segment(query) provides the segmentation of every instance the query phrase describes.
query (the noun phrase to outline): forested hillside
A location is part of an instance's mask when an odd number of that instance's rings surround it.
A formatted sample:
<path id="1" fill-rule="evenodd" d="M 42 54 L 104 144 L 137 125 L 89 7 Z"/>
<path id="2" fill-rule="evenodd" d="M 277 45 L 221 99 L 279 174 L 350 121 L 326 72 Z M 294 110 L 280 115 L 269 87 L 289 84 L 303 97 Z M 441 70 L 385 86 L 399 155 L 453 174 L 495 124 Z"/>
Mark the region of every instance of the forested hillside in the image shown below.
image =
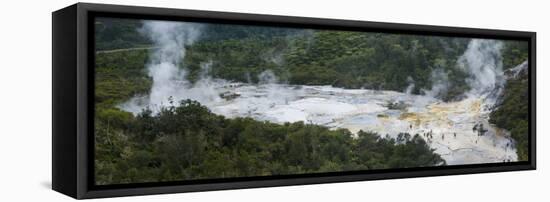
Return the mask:
<path id="1" fill-rule="evenodd" d="M 257 82 L 258 75 L 265 70 L 272 70 L 281 81 L 291 84 L 312 85 L 332 85 L 336 87 L 377 89 L 384 90 L 404 91 L 410 84 L 415 84 L 412 93 L 421 94 L 426 90 L 430 90 L 433 85 L 434 70 L 441 70 L 449 79 L 449 89 L 437 95 L 441 100 L 459 100 L 465 91 L 470 90 L 465 80 L 468 75 L 457 66 L 457 60 L 467 47 L 469 39 L 458 38 L 355 32 L 302 30 L 264 27 L 255 27 L 244 29 L 240 26 L 210 24 L 203 27 L 199 41 L 188 47 L 184 65 L 190 72 L 188 76 L 191 81 L 196 80 L 201 70 L 201 63 L 212 61 L 211 72 L 213 77 L 242 82 Z M 110 44 L 97 46 L 98 50 L 127 48 L 134 47 L 152 46 L 148 40 L 139 34 L 140 20 L 106 20 L 96 23 L 96 44 Z M 502 53 L 504 70 L 518 65 L 526 59 L 527 55 L 526 43 L 511 41 L 506 41 Z M 139 61 L 146 60 L 146 54 L 132 57 Z"/>
<path id="2" fill-rule="evenodd" d="M 516 142 L 517 153 L 520 160 L 528 160 L 529 132 L 529 90 L 527 87 L 529 84 L 528 70 L 526 66 L 527 62 L 517 67 L 518 68 L 517 72 L 509 71 L 509 78 L 501 99 L 502 103 L 498 106 L 496 110 L 491 113 L 490 121 L 500 127 L 506 129 L 511 132 L 511 136 Z"/>
<path id="3" fill-rule="evenodd" d="M 241 177 L 392 168 L 400 168 L 445 165 L 445 161 L 416 134 L 401 134 L 396 140 L 371 132 L 360 131 L 355 139 L 347 129 L 330 130 L 326 127 L 301 122 L 282 124 L 277 124 L 245 118 L 230 119 L 213 113 L 195 100 L 172 100 L 175 106 L 162 108 L 158 115 L 147 109 L 136 116 L 131 113 L 120 110 L 117 106 L 137 95 L 146 95 L 150 90 L 153 82 L 145 67 L 149 60 L 150 49 L 141 49 L 113 52 L 100 51 L 144 47 L 155 49 L 151 41 L 140 33 L 141 22 L 137 20 L 99 19 L 96 23 L 96 50 L 95 127 L 96 150 L 95 157 L 95 175 L 97 184 L 111 184 L 201 179 L 225 177 Z M 441 70 L 449 79 L 449 89 L 435 96 L 445 101 L 459 100 L 470 89 L 465 80 L 468 75 L 456 67 L 457 60 L 467 47 L 469 39 L 423 36 L 370 33 L 266 28 L 242 29 L 238 26 L 210 25 L 202 28 L 201 37 L 194 43 L 185 47 L 186 55 L 181 65 L 188 70 L 187 80 L 197 81 L 201 73 L 201 64 L 211 62 L 210 76 L 231 81 L 254 83 L 259 82 L 258 75 L 266 70 L 273 71 L 281 83 L 308 85 L 331 85 L 335 87 L 403 91 L 410 85 L 412 94 L 423 94 L 433 86 L 435 70 Z M 510 130 L 517 142 L 520 159 L 526 159 L 527 110 L 516 106 L 526 106 L 526 79 L 519 79 L 507 83 L 502 104 L 491 116 L 491 120 L 500 127 Z M 526 60 L 527 50 L 523 43 L 505 42 L 502 51 L 503 67 L 508 70 Z"/>
<path id="4" fill-rule="evenodd" d="M 281 125 L 267 122 L 261 122 L 248 118 L 227 119 L 221 116 L 213 114 L 205 107 L 196 101 L 184 100 L 176 107 L 163 108 L 157 116 L 147 110 L 135 117 L 128 113 L 111 111 L 99 115 L 95 121 L 96 153 L 96 184 L 110 184 L 203 179 L 214 178 L 277 175 L 376 169 L 417 167 L 439 165 L 444 165 L 444 161 L 428 147 L 425 141 L 417 135 L 401 134 L 398 139 L 380 138 L 377 134 L 360 131 L 354 139 L 348 130 L 330 130 L 324 127 L 300 122 Z"/>
<path id="5" fill-rule="evenodd" d="M 215 77 L 244 82 L 256 82 L 257 75 L 268 69 L 273 70 L 281 80 L 290 84 L 313 85 L 332 85 L 336 87 L 377 89 L 403 91 L 412 83 L 416 85 L 412 92 L 417 94 L 421 93 L 421 89 L 430 90 L 432 83 L 432 70 L 439 69 L 448 73 L 452 88 L 440 97 L 447 100 L 455 99 L 468 89 L 464 82 L 465 74 L 455 68 L 457 58 L 462 54 L 469 40 L 435 37 L 335 31 L 327 31 L 317 32 L 313 31 L 308 33 L 291 37 L 274 37 L 262 39 L 254 37 L 238 40 L 231 40 L 211 42 L 207 41 L 199 41 L 189 48 L 185 63 L 191 70 L 191 76 L 196 75 L 200 70 L 200 63 L 206 61 L 213 61 L 212 73 Z"/>

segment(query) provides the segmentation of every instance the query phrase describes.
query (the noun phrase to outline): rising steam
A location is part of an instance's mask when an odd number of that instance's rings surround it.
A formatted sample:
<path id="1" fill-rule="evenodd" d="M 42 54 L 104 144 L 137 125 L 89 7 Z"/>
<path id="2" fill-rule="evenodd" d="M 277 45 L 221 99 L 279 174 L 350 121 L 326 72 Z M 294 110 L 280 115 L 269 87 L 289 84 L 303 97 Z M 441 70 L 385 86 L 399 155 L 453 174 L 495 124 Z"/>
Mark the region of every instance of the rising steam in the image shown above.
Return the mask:
<path id="1" fill-rule="evenodd" d="M 492 99 L 496 94 L 497 96 L 505 83 L 504 75 L 502 67 L 502 62 L 501 51 L 503 44 L 501 41 L 491 40 L 473 39 L 469 44 L 467 49 L 458 61 L 458 67 L 467 72 L 470 76 L 465 80 L 471 89 L 467 94 L 467 96 L 482 96 L 485 98 Z"/>
<path id="2" fill-rule="evenodd" d="M 404 93 L 408 94 L 412 94 L 413 91 L 415 87 L 415 83 L 413 78 L 409 76 L 408 75 L 407 80 L 408 85 L 407 87 L 404 91 Z"/>
<path id="3" fill-rule="evenodd" d="M 207 75 L 211 65 L 210 62 L 201 64 L 202 71 L 200 80 L 193 84 L 186 79 L 187 73 L 183 62 L 186 52 L 186 46 L 193 44 L 200 36 L 201 25 L 194 23 L 173 22 L 167 21 L 144 21 L 143 27 L 138 31 L 152 40 L 156 48 L 152 52 L 147 65 L 148 75 L 152 78 L 153 82 L 151 90 L 149 95 L 144 97 L 137 97 L 132 99 L 128 102 L 121 105 L 121 108 L 134 113 L 139 113 L 145 106 L 156 112 L 161 106 L 170 104 L 169 100 L 178 101 L 184 99 L 192 98 L 201 102 L 210 102 L 220 98 L 218 94 L 213 90 L 213 80 Z"/>
<path id="4" fill-rule="evenodd" d="M 431 90 L 426 91 L 425 89 L 424 93 L 427 95 L 431 97 L 439 97 L 439 96 L 447 94 L 450 84 L 448 76 L 448 73 L 444 70 L 440 68 L 436 68 L 438 69 L 434 69 L 431 73 L 432 86 Z"/>
<path id="5" fill-rule="evenodd" d="M 140 112 L 146 107 L 157 113 L 161 107 L 174 104 L 183 99 L 195 100 L 208 107 L 212 112 L 229 118 L 238 117 L 250 117 L 258 120 L 279 123 L 302 121 L 332 128 L 346 128 L 352 131 L 371 131 L 387 134 L 398 134 L 404 131 L 414 134 L 434 131 L 435 139 L 431 139 L 427 142 L 451 164 L 462 164 L 466 162 L 498 162 L 517 159 L 516 151 L 508 148 L 510 140 L 502 136 L 492 135 L 481 137 L 471 129 L 476 124 L 483 122 L 489 128 L 488 134 L 496 134 L 487 121 L 487 117 L 474 110 L 456 111 L 456 108 L 464 109 L 473 106 L 468 100 L 445 103 L 433 98 L 448 93 L 450 86 L 448 68 L 438 67 L 431 72 L 432 87 L 428 90 L 421 89 L 427 95 L 409 95 L 417 90 L 413 77 L 407 77 L 407 88 L 401 93 L 360 89 L 344 89 L 327 86 L 287 85 L 284 76 L 280 80 L 272 70 L 267 70 L 257 75 L 258 84 L 254 84 L 255 78 L 249 73 L 245 73 L 248 84 L 239 83 L 210 78 L 211 61 L 203 61 L 198 81 L 191 82 L 186 79 L 187 73 L 184 60 L 187 47 L 199 39 L 202 28 L 200 24 L 176 22 L 146 21 L 140 32 L 152 40 L 157 48 L 153 49 L 146 67 L 153 82 L 149 95 L 133 98 L 118 107 L 135 114 Z M 452 68 L 458 68 L 467 74 L 466 82 L 471 90 L 465 93 L 465 97 L 484 98 L 486 105 L 491 105 L 502 89 L 505 79 L 502 68 L 501 56 L 502 42 L 491 40 L 475 39 L 470 41 L 467 49 Z M 264 57 L 279 66 L 285 65 L 281 55 L 273 53 Z M 512 77 L 526 71 L 527 64 L 525 63 L 509 72 Z M 394 109 L 380 106 L 379 103 L 395 103 L 399 101 Z M 452 137 L 456 139 L 451 145 L 447 140 Z M 415 122 L 421 123 L 414 126 L 410 123 L 413 118 Z M 451 151 L 451 146 L 460 148 Z M 394 110 L 400 108 L 408 110 Z M 448 127 L 451 122 L 453 127 Z M 449 113 L 437 113 L 443 111 Z M 444 142 L 445 133 L 447 137 Z"/>
<path id="6" fill-rule="evenodd" d="M 492 103 L 500 93 L 505 83 L 505 79 L 502 67 L 502 63 L 501 50 L 503 46 L 502 41 L 482 39 L 472 39 L 469 43 L 465 52 L 461 55 L 457 61 L 456 66 L 468 75 L 465 81 L 471 90 L 465 93 L 466 97 L 480 97 L 485 99 L 486 103 Z M 448 76 L 448 72 L 441 68 L 435 68 L 431 74 L 432 86 L 430 90 L 422 90 L 427 96 L 438 97 L 446 94 L 451 86 Z"/>
<path id="7" fill-rule="evenodd" d="M 143 27 L 139 31 L 153 42 L 156 48 L 152 50 L 147 66 L 148 74 L 153 81 L 149 96 L 136 97 L 121 105 L 122 109 L 138 114 L 143 108 L 148 107 L 156 112 L 160 107 L 172 104 L 170 100 L 177 102 L 183 99 L 191 99 L 196 100 L 206 105 L 220 101 L 220 93 L 216 89 L 228 83 L 227 81 L 211 78 L 209 72 L 213 62 L 206 62 L 201 64 L 200 78 L 194 83 L 186 80 L 187 72 L 183 62 L 186 52 L 186 47 L 192 44 L 199 39 L 201 31 L 203 25 L 195 23 L 160 21 L 144 21 Z M 465 93 L 466 97 L 481 97 L 492 102 L 500 93 L 505 81 L 502 65 L 501 51 L 503 43 L 495 40 L 473 39 L 468 45 L 467 49 L 457 62 L 456 67 L 467 73 L 466 82 L 471 90 Z M 270 69 L 258 75 L 259 84 L 269 92 L 270 99 L 285 102 L 296 95 L 290 95 L 275 84 L 280 83 L 279 79 Z M 450 87 L 448 73 L 445 69 L 438 67 L 431 72 L 432 86 L 430 90 L 422 89 L 425 94 L 432 97 L 438 97 L 447 93 Z M 409 76 L 407 79 L 408 87 L 403 91 L 407 94 L 411 94 L 415 88 L 415 81 Z M 245 76 L 251 81 L 249 73 Z"/>

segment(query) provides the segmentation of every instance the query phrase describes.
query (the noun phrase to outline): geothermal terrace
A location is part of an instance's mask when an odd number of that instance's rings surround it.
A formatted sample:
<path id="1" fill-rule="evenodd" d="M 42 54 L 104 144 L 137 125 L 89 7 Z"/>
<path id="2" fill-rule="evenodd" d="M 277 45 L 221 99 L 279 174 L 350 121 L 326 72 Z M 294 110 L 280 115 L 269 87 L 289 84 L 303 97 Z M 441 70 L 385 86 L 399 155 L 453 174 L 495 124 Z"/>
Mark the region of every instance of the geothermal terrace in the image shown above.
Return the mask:
<path id="1" fill-rule="evenodd" d="M 259 120 L 279 123 L 303 121 L 305 123 L 322 125 L 333 129 L 345 128 L 354 133 L 360 130 L 376 132 L 382 136 L 396 137 L 400 133 L 418 134 L 450 165 L 500 162 L 517 160 L 517 155 L 508 132 L 495 127 L 488 123 L 489 111 L 483 99 L 474 97 L 455 102 L 444 102 L 429 96 L 415 95 L 392 91 L 335 88 L 330 86 L 316 86 L 273 84 L 254 85 L 241 83 L 212 82 L 208 85 L 214 86 L 208 93 L 203 90 L 193 93 L 193 89 L 188 89 L 186 95 L 192 97 L 182 97 L 177 99 L 189 98 L 197 100 L 208 107 L 212 112 L 231 118 L 238 117 L 249 117 Z M 122 104 L 121 108 L 136 113 L 143 107 Z"/>

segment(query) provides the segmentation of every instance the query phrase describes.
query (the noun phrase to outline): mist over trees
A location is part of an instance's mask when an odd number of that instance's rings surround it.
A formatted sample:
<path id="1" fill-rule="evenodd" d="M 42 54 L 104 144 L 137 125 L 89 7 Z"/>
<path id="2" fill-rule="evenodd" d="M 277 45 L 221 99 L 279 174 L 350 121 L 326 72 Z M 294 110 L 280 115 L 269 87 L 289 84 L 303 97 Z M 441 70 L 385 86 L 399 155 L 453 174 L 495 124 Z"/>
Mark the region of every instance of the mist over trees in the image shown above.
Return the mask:
<path id="1" fill-rule="evenodd" d="M 377 89 L 384 90 L 404 91 L 412 82 L 415 86 L 410 91 L 415 94 L 421 94 L 433 86 L 432 71 L 439 70 L 447 74 L 449 89 L 437 96 L 446 101 L 460 99 L 464 92 L 470 90 L 465 80 L 469 75 L 457 67 L 457 61 L 467 48 L 470 39 L 466 38 L 391 34 L 359 32 L 263 27 L 253 27 L 238 25 L 206 24 L 200 33 L 199 40 L 186 48 L 185 67 L 190 71 L 188 77 L 189 81 L 195 81 L 201 71 L 201 63 L 212 61 L 210 76 L 232 81 L 256 83 L 259 74 L 267 70 L 272 70 L 280 80 L 289 84 L 310 85 L 332 85 L 336 87 Z M 141 21 L 124 19 L 100 19 L 96 23 L 96 50 L 120 49 L 134 47 L 152 46 L 152 42 L 142 34 Z M 503 70 L 514 67 L 527 59 L 527 43 L 515 41 L 504 41 L 505 45 L 502 50 Z M 145 58 L 136 58 L 139 62 Z"/>
<path id="2" fill-rule="evenodd" d="M 281 124 L 257 121 L 250 118 L 238 118 L 230 119 L 214 114 L 198 102 L 190 100 L 173 100 L 178 105 L 162 108 L 157 115 L 148 109 L 136 116 L 116 108 L 118 104 L 135 96 L 148 94 L 153 82 L 144 67 L 149 60 L 149 49 L 138 49 L 130 51 L 96 53 L 95 114 L 95 175 L 97 184 L 110 184 L 275 175 L 432 166 L 446 165 L 444 161 L 417 134 L 401 134 L 398 139 L 384 138 L 384 134 L 360 131 L 355 139 L 347 129 L 330 130 L 325 127 L 300 122 Z M 307 30 L 258 27 L 243 29 L 239 26 L 209 24 L 196 42 L 186 47 L 186 56 L 182 63 L 188 70 L 187 79 L 192 82 L 199 79 L 203 62 L 211 62 L 210 76 L 238 82 L 259 83 L 258 75 L 267 70 L 272 70 L 282 83 L 306 85 L 331 85 L 337 87 L 405 91 L 411 85 L 410 92 L 414 94 L 423 94 L 433 86 L 433 71 L 438 69 L 448 76 L 449 88 L 437 97 L 445 101 L 459 100 L 470 89 L 465 80 L 468 75 L 456 67 L 456 61 L 466 49 L 470 39 L 356 32 Z M 519 160 L 527 160 L 527 76 L 507 82 L 499 107 L 491 115 L 491 122 L 510 131 L 517 142 Z M 99 18 L 96 22 L 96 51 L 135 48 L 153 48 L 153 42 L 140 33 L 141 20 Z M 507 70 L 527 60 L 527 43 L 506 41 L 502 50 L 503 68 Z"/>

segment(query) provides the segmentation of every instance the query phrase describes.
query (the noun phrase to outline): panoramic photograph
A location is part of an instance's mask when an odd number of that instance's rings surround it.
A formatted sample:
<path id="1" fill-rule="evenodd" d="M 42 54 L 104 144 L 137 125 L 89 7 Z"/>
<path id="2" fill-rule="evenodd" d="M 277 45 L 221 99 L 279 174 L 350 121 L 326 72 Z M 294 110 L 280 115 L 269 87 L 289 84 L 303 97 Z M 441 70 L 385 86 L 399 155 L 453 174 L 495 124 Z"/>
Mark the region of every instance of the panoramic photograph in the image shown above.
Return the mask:
<path id="1" fill-rule="evenodd" d="M 122 184 L 322 173 L 516 162 L 529 160 L 529 85 L 528 42 L 524 41 L 319 29 L 312 29 L 173 21 L 166 21 L 97 17 L 94 22 L 95 41 L 94 120 L 94 177 L 96 185 Z"/>

